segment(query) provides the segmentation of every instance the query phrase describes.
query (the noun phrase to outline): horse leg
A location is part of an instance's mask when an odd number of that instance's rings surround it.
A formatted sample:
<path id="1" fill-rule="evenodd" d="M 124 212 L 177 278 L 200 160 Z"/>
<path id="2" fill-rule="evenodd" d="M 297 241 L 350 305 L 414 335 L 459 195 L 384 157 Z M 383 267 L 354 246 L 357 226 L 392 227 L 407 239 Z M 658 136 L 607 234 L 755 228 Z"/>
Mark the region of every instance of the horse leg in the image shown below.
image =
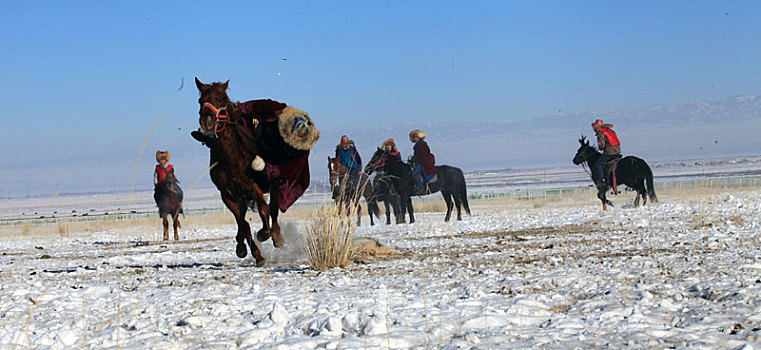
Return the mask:
<path id="1" fill-rule="evenodd" d="M 168 220 L 167 215 L 169 215 L 165 213 L 162 215 L 163 235 L 163 240 L 165 240 L 165 241 L 169 239 L 168 233 L 168 229 L 169 223 L 168 225 Z"/>
<path id="2" fill-rule="evenodd" d="M 608 202 L 605 195 L 606 189 L 600 188 L 599 187 L 597 197 L 601 200 L 604 212 L 605 211 L 607 211 L 607 204 Z"/>
<path id="3" fill-rule="evenodd" d="M 371 210 L 371 205 L 366 199 L 368 213 L 369 215 L 370 221 L 370 225 L 373 226 L 374 226 L 374 222 L 372 208 Z"/>
<path id="4" fill-rule="evenodd" d="M 179 226 L 180 228 L 179 214 L 179 210 L 180 209 L 176 210 L 173 216 L 174 240 L 179 240 L 178 231 Z"/>
<path id="5" fill-rule="evenodd" d="M 445 201 L 447 208 L 447 210 L 445 218 L 445 222 L 448 222 L 450 219 L 453 205 L 451 195 L 449 192 L 442 190 L 441 193 Z"/>
<path id="6" fill-rule="evenodd" d="M 391 224 L 391 218 L 390 220 L 391 215 L 390 208 L 389 200 L 387 199 L 383 200 L 384 204 L 386 217 L 386 224 L 389 225 Z"/>
<path id="7" fill-rule="evenodd" d="M 399 209 L 399 210 L 398 214 L 402 214 L 397 216 L 397 223 L 406 223 L 406 213 L 407 209 L 406 208 L 406 204 L 405 200 L 402 199 L 401 196 L 397 196 L 397 201 Z"/>
<path id="8" fill-rule="evenodd" d="M 247 252 L 245 241 L 247 237 L 252 233 L 249 224 L 245 221 L 246 206 L 242 206 L 230 198 L 222 197 L 223 202 L 235 217 L 238 230 L 236 237 L 236 255 L 240 258 L 246 258 Z M 252 247 L 252 254 L 256 260 L 257 265 L 263 264 L 264 260 L 257 248 L 255 251 Z"/>
<path id="9" fill-rule="evenodd" d="M 257 238 L 261 242 L 265 241 L 271 237 L 271 230 L 270 221 L 271 209 L 265 200 L 264 195 L 260 188 L 254 183 L 252 190 L 260 219 L 262 223 L 262 228 L 257 233 Z M 249 236 L 247 238 L 250 248 L 254 250 L 256 246 L 253 241 L 253 237 Z"/>
<path id="10" fill-rule="evenodd" d="M 274 184 L 270 189 L 270 217 L 272 221 L 272 226 L 270 232 L 273 240 L 273 244 L 276 248 L 280 248 L 285 245 L 285 241 L 281 233 L 281 229 L 278 222 L 279 208 L 279 198 L 277 193 L 277 188 L 280 184 Z"/>
<path id="11" fill-rule="evenodd" d="M 411 199 L 411 195 L 410 197 L 407 197 L 406 200 L 407 201 L 406 205 L 410 220 L 409 223 L 411 224 L 415 222 L 414 215 L 414 210 Z"/>
<path id="12" fill-rule="evenodd" d="M 462 220 L 461 213 L 462 202 L 458 194 L 456 192 L 452 194 L 452 195 L 457 211 L 457 220 L 460 221 Z"/>
<path id="13" fill-rule="evenodd" d="M 391 202 L 391 204 L 394 208 L 394 216 L 396 219 L 396 223 L 399 224 L 403 224 L 404 222 L 404 209 L 402 206 L 402 200 L 396 195 L 394 195 L 393 202 Z"/>
<path id="14" fill-rule="evenodd" d="M 358 227 L 361 226 L 362 207 L 360 203 L 357 201 L 355 205 L 356 205 L 357 211 L 357 225 Z M 372 218 L 371 219 L 372 221 Z"/>
<path id="15" fill-rule="evenodd" d="M 645 180 L 643 177 L 639 182 L 638 196 L 639 195 L 641 195 L 643 202 L 643 206 L 646 205 L 647 201 L 647 192 L 645 186 Z"/>

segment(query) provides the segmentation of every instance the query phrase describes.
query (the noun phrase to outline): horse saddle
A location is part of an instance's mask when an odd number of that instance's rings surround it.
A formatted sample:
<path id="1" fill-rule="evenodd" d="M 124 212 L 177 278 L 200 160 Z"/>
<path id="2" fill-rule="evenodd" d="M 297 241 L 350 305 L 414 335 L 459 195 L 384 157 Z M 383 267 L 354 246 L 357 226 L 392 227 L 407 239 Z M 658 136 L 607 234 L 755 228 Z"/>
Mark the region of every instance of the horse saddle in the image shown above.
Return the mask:
<path id="1" fill-rule="evenodd" d="M 611 184 L 613 192 L 618 195 L 617 186 L 617 178 L 616 174 L 617 166 L 621 159 L 623 159 L 619 156 L 605 163 L 604 168 L 604 172 L 609 180 L 608 183 Z"/>

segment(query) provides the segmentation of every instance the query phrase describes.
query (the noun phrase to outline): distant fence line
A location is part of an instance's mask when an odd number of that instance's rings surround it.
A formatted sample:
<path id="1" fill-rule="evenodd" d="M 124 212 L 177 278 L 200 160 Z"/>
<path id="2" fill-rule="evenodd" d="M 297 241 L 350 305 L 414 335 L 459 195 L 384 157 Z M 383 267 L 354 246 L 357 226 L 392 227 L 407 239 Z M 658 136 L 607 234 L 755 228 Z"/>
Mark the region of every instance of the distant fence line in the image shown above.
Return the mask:
<path id="1" fill-rule="evenodd" d="M 761 189 L 761 176 L 747 176 L 741 177 L 682 179 L 660 181 L 656 178 L 655 185 L 656 191 L 673 190 L 706 189 Z M 535 189 L 497 190 L 471 193 L 467 196 L 473 200 L 490 200 L 505 199 L 528 200 L 558 196 L 575 195 L 594 195 L 597 191 L 592 185 L 581 186 Z M 40 224 L 79 221 L 110 220 L 119 221 L 141 218 L 157 217 L 157 210 L 150 210 L 138 211 L 132 210 L 116 212 L 74 216 L 46 217 L 11 218 L 0 220 L 0 227 L 19 225 L 25 223 Z M 306 208 L 317 208 L 331 198 L 326 194 L 312 194 L 310 200 L 299 202 L 293 207 Z M 195 215 L 221 211 L 226 211 L 221 204 L 217 207 L 186 209 L 186 214 Z M 440 200 L 440 196 L 416 197 L 421 201 L 429 201 Z M 620 192 L 625 189 L 620 187 Z"/>
<path id="2" fill-rule="evenodd" d="M 706 178 L 696 179 L 688 179 L 660 181 L 656 178 L 654 184 L 656 191 L 694 189 L 708 188 L 715 189 L 738 189 L 761 188 L 761 176 L 749 176 L 745 177 Z M 485 200 L 500 199 L 517 199 L 530 200 L 536 198 L 543 198 L 555 196 L 595 194 L 597 190 L 591 184 L 584 186 L 538 189 L 528 189 L 502 190 L 473 193 L 469 195 L 469 199 Z M 626 186 L 620 186 L 618 191 L 623 191 Z"/>

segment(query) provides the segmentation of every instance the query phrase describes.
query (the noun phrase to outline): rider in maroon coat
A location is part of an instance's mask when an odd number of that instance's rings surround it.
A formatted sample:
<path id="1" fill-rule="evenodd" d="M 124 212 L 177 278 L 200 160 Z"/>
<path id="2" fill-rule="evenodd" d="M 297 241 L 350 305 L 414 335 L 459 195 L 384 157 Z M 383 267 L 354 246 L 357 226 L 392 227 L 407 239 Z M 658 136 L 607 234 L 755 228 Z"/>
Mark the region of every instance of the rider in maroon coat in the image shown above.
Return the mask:
<path id="1" fill-rule="evenodd" d="M 427 178 L 430 178 L 437 174 L 437 169 L 435 166 L 435 158 L 427 144 L 424 140 L 426 136 L 425 133 L 419 130 L 412 130 L 409 135 L 411 142 L 416 143 L 413 147 L 413 161 L 414 167 L 411 176 L 416 186 L 416 191 L 420 193 L 425 189 L 425 183 Z"/>
<path id="2" fill-rule="evenodd" d="M 277 193 L 278 197 L 278 205 L 281 211 L 285 212 L 306 190 L 310 183 L 308 157 L 313 144 L 319 139 L 319 132 L 315 127 L 311 119 L 307 113 L 282 103 L 268 99 L 262 99 L 236 103 L 235 108 L 239 115 L 253 132 L 255 144 L 249 151 L 257 155 L 251 165 L 252 169 L 258 172 L 262 171 L 268 180 L 281 180 Z M 206 138 L 199 132 L 192 132 L 193 137 L 213 148 L 214 141 Z"/>
<path id="3" fill-rule="evenodd" d="M 279 187 L 279 207 L 284 212 L 305 192 L 310 183 L 308 156 L 313 145 L 319 137 L 319 132 L 315 127 L 307 113 L 279 102 L 267 99 L 268 100 L 254 100 L 236 104 L 237 111 L 246 121 L 250 120 L 256 139 L 257 152 L 261 157 L 257 156 L 251 165 L 254 171 L 263 171 L 267 178 L 273 180 L 283 180 Z"/>

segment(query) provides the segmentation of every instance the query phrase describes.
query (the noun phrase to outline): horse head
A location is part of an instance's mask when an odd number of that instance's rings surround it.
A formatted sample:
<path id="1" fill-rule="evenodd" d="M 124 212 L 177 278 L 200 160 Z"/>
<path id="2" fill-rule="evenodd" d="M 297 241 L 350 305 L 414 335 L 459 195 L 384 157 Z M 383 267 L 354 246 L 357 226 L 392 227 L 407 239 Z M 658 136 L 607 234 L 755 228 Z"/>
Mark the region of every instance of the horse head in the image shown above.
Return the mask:
<path id="1" fill-rule="evenodd" d="M 165 185 L 167 189 L 168 190 L 172 192 L 176 192 L 176 184 L 179 183 L 174 173 L 174 169 L 166 172 Z"/>
<path id="2" fill-rule="evenodd" d="M 328 163 L 329 177 L 331 188 L 331 192 L 333 192 L 337 184 L 338 177 L 345 175 L 346 171 L 345 167 L 341 164 L 339 158 L 335 158 L 328 156 Z"/>
<path id="3" fill-rule="evenodd" d="M 589 140 L 586 140 L 586 136 L 582 135 L 579 140 L 580 146 L 577 151 L 573 159 L 573 164 L 577 165 L 581 164 L 592 156 L 593 154 L 598 152 L 590 145 Z"/>
<path id="4" fill-rule="evenodd" d="M 367 175 L 371 175 L 373 171 L 376 171 L 381 168 L 385 166 L 384 162 L 386 153 L 386 151 L 379 147 L 378 147 L 364 169 L 364 171 Z"/>
<path id="5" fill-rule="evenodd" d="M 226 89 L 228 88 L 229 80 L 223 83 L 217 82 L 206 84 L 195 78 L 195 82 L 200 94 L 199 103 L 200 107 L 199 114 L 199 123 L 201 127 L 201 131 L 208 136 L 221 132 L 227 122 L 235 122 L 229 118 L 236 118 L 234 106 L 226 93 Z"/>

